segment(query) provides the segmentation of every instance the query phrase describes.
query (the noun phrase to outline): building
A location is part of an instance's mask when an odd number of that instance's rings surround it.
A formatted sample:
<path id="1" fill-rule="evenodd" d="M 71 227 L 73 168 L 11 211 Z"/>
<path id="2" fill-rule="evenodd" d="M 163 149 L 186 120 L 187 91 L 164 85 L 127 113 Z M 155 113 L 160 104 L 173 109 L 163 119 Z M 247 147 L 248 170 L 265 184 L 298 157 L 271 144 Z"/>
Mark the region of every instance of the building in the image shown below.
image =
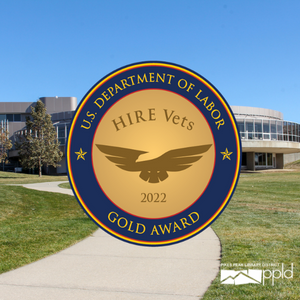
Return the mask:
<path id="1" fill-rule="evenodd" d="M 300 159 L 300 124 L 284 121 L 282 113 L 275 110 L 250 107 L 234 106 L 230 106 L 235 116 L 240 133 L 242 144 L 242 160 L 241 164 L 243 169 L 255 170 L 265 168 L 273 168 L 282 169 L 286 163 Z"/>
<path id="2" fill-rule="evenodd" d="M 51 173 L 66 173 L 65 150 L 69 126 L 77 106 L 77 97 L 55 97 L 43 97 L 39 98 L 44 104 L 47 109 L 47 113 L 51 115 L 52 121 L 55 127 L 60 145 L 60 149 L 64 154 L 64 155 L 59 167 L 55 170 L 51 168 L 47 171 Z M 14 144 L 17 141 L 18 135 L 23 133 L 26 123 L 26 117 L 30 116 L 31 107 L 36 105 L 36 102 L 0 102 L 0 124 L 7 124 L 11 139 Z M 19 167 L 18 158 L 18 151 L 13 148 L 9 153 L 9 158 L 10 164 L 6 166 L 6 170 L 14 170 L 15 167 Z"/>
<path id="3" fill-rule="evenodd" d="M 242 169 L 255 170 L 265 168 L 275 168 L 282 169 L 285 163 L 291 162 L 300 159 L 300 124 L 284 121 L 282 113 L 275 110 L 250 107 L 234 106 L 230 106 L 236 118 L 242 142 Z M 65 155 L 56 170 L 49 170 L 58 173 L 66 173 L 65 150 L 67 137 L 70 123 L 77 106 L 77 98 L 73 97 L 39 97 L 47 109 L 47 113 L 51 115 L 53 123 L 56 128 L 58 138 L 61 146 L 61 150 Z M 11 139 L 14 144 L 18 135 L 21 134 L 25 127 L 26 117 L 30 115 L 31 107 L 37 102 L 0 102 L 0 124 L 8 124 Z M 18 166 L 18 151 L 13 149 L 9 153 L 9 158 L 11 165 L 6 167 L 12 169 Z"/>

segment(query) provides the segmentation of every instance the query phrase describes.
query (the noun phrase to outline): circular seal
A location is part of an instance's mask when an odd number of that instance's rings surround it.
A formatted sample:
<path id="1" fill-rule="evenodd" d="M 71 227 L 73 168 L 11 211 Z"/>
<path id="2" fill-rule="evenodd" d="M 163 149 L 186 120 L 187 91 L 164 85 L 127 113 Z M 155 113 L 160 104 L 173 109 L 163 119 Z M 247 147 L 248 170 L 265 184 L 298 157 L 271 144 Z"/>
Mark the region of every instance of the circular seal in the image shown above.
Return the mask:
<path id="1" fill-rule="evenodd" d="M 120 68 L 98 81 L 83 98 L 76 111 L 70 127 L 67 149 L 67 162 L 69 179 L 76 198 L 87 215 L 100 227 L 117 238 L 135 244 L 151 246 L 167 245 L 183 241 L 202 231 L 217 218 L 229 202 L 237 184 L 240 170 L 241 144 L 234 116 L 228 104 L 215 87 L 201 76 L 193 71 L 178 65 L 164 62 L 142 62 Z"/>

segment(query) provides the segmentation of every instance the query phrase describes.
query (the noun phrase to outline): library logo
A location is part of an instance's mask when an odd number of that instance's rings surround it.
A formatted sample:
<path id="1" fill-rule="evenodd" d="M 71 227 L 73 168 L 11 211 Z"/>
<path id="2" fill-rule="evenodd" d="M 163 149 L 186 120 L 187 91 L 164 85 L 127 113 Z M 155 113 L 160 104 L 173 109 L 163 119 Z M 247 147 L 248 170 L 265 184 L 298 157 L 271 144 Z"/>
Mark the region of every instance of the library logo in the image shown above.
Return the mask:
<path id="1" fill-rule="evenodd" d="M 255 269 L 241 270 L 237 271 L 233 270 L 221 270 L 220 277 L 221 284 L 230 284 L 234 285 L 251 284 L 260 284 L 264 285 L 267 283 L 271 283 L 272 286 L 274 286 L 275 280 L 282 279 L 293 279 L 293 262 L 288 269 L 282 262 L 281 266 L 278 264 L 279 269 L 261 269 L 263 270 Z"/>

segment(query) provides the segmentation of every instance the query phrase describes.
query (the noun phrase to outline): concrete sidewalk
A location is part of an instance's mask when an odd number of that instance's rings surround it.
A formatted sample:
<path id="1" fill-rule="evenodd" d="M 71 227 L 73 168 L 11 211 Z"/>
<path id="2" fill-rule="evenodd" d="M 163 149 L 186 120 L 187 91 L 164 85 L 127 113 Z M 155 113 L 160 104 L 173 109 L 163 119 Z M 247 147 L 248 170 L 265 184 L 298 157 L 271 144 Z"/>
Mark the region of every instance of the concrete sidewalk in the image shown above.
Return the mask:
<path id="1" fill-rule="evenodd" d="M 0 300 L 13 300 L 17 299 L 28 300 L 52 299 L 73 300 L 85 299 L 94 300 L 126 299 L 147 300 L 180 300 L 199 299 L 205 292 L 218 273 L 220 261 L 220 241 L 210 227 L 192 239 L 175 245 L 160 247 L 146 247 L 128 244 L 109 235 L 100 229 L 91 236 L 73 246 L 58 253 L 23 267 L 0 275 Z M 70 190 L 51 187 L 54 183 L 40 184 L 40 190 L 45 190 L 47 187 L 53 191 L 70 192 Z"/>
<path id="2" fill-rule="evenodd" d="M 41 191 L 54 192 L 66 194 L 70 195 L 74 195 L 72 190 L 70 189 L 60 188 L 58 185 L 62 183 L 68 183 L 68 181 L 58 181 L 56 182 L 47 182 L 43 183 L 27 184 L 22 185 L 22 186 L 27 188 Z"/>

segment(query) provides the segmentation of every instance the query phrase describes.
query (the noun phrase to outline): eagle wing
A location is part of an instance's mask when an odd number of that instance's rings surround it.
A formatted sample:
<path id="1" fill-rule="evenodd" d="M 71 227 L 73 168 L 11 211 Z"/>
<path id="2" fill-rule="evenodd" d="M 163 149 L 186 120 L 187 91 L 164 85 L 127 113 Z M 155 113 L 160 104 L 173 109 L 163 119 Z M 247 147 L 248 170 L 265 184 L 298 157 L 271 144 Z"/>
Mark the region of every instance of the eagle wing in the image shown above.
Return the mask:
<path id="1" fill-rule="evenodd" d="M 102 145 L 96 144 L 97 148 L 102 152 L 105 154 L 107 154 L 106 158 L 117 165 L 120 168 L 124 170 L 131 171 L 140 171 L 135 162 L 141 154 L 149 153 L 148 152 L 136 150 L 125 148 L 112 146 Z"/>
<path id="2" fill-rule="evenodd" d="M 160 165 L 165 171 L 169 171 L 174 172 L 184 170 L 191 166 L 194 162 L 198 161 L 202 156 L 199 154 L 202 154 L 209 150 L 210 146 L 211 147 L 211 143 L 210 145 L 206 145 L 189 147 L 171 150 L 167 152 L 161 156 L 156 159 L 156 164 Z"/>
<path id="3" fill-rule="evenodd" d="M 167 172 L 175 172 L 185 170 L 202 157 L 201 154 L 209 150 L 211 144 L 209 145 L 195 146 L 171 150 L 154 159 L 137 162 L 136 161 L 140 155 L 147 153 L 148 152 L 125 148 L 103 145 L 96 145 L 100 151 L 107 155 L 106 158 L 115 164 L 120 168 L 127 171 L 140 171 L 140 178 L 151 183 L 157 183 L 160 181 L 164 181 L 168 176 Z"/>

